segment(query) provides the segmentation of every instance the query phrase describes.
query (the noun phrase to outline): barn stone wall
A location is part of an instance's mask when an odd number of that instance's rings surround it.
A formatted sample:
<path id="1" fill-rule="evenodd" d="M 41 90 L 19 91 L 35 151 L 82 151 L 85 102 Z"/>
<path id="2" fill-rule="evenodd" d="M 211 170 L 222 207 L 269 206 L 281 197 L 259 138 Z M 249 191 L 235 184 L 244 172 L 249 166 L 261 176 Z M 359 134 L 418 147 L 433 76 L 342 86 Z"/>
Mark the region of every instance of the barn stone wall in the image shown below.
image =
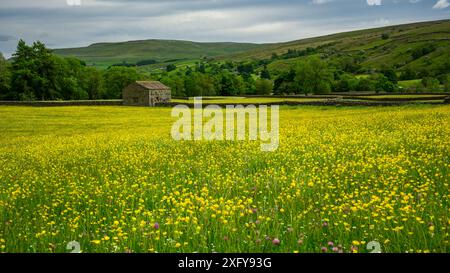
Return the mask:
<path id="1" fill-rule="evenodd" d="M 171 93 L 170 89 L 152 90 L 146 88 L 136 83 L 134 83 L 126 87 L 123 91 L 123 104 L 130 106 L 155 106 L 161 104 L 166 104 L 170 103 L 171 99 Z"/>
<path id="2" fill-rule="evenodd" d="M 124 105 L 133 106 L 150 106 L 149 91 L 145 88 L 135 83 L 134 83 L 125 88 L 123 92 L 123 103 Z"/>
<path id="3" fill-rule="evenodd" d="M 154 106 L 158 104 L 166 104 L 170 103 L 171 99 L 171 91 L 169 90 L 151 90 L 149 91 L 150 95 L 150 102 L 151 106 Z"/>

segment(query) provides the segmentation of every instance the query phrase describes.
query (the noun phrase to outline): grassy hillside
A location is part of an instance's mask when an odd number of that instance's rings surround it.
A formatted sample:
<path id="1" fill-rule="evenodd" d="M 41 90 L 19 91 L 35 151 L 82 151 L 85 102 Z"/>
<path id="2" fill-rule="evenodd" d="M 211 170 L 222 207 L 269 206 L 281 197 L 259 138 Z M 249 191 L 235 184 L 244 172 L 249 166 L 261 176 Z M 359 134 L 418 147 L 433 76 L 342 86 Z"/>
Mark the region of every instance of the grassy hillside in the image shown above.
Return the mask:
<path id="1" fill-rule="evenodd" d="M 321 56 L 331 60 L 345 56 L 361 59 L 361 66 L 366 69 L 378 69 L 385 65 L 395 67 L 401 70 L 406 68 L 417 69 L 425 68 L 430 69 L 435 69 L 443 65 L 444 62 L 450 60 L 450 20 L 426 22 L 355 31 L 277 44 L 268 45 L 259 49 L 248 52 L 237 54 L 227 57 L 236 60 L 269 59 L 274 53 L 280 55 L 285 54 L 290 50 L 303 50 L 309 48 L 316 48 Z M 270 64 L 270 70 L 286 70 L 296 63 L 302 57 L 295 59 L 278 60 Z M 415 59 L 412 56 L 414 51 L 426 46 L 432 46 L 434 50 Z"/>
<path id="2" fill-rule="evenodd" d="M 144 60 L 154 60 L 160 63 L 175 63 L 198 59 L 215 57 L 245 52 L 260 47 L 260 45 L 247 43 L 201 43 L 186 41 L 164 40 L 146 40 L 144 41 L 135 41 L 116 43 L 98 43 L 87 47 L 62 49 L 55 49 L 54 51 L 57 55 L 64 56 L 71 56 L 79 58 L 91 65 L 101 67 L 123 62 L 132 63 Z"/>
<path id="3" fill-rule="evenodd" d="M 424 22 L 379 28 L 354 31 L 282 43 L 268 44 L 233 43 L 200 43 L 185 41 L 161 40 L 151 40 L 116 43 L 98 43 L 84 48 L 56 49 L 55 53 L 62 56 L 75 56 L 85 61 L 90 65 L 105 67 L 122 62 L 133 63 L 144 60 L 155 60 L 156 64 L 149 66 L 150 69 L 160 68 L 170 63 L 174 63 L 178 65 L 188 65 L 205 57 L 219 61 L 243 61 L 271 59 L 273 53 L 282 56 L 290 50 L 305 50 L 309 48 L 315 50 L 314 54 L 319 55 L 331 61 L 339 60 L 345 57 L 357 59 L 362 70 L 368 71 L 380 68 L 385 65 L 394 67 L 399 71 L 408 68 L 416 70 L 425 69 L 431 70 L 441 68 L 450 58 L 450 20 L 439 21 Z M 289 69 L 305 56 L 292 58 L 280 58 L 270 62 L 269 69 L 275 73 Z M 431 52 L 425 52 L 414 57 L 414 53 L 425 47 L 431 47 Z"/>

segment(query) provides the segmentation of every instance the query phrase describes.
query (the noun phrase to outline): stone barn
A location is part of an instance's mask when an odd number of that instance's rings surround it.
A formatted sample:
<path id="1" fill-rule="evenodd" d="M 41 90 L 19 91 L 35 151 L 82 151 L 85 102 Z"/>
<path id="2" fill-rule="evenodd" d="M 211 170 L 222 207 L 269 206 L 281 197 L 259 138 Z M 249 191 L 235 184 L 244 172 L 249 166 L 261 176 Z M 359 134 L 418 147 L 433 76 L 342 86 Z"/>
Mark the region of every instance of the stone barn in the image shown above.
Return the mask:
<path id="1" fill-rule="evenodd" d="M 170 88 L 161 83 L 157 81 L 138 81 L 133 83 L 126 87 L 123 91 L 123 104 L 130 106 L 150 106 L 152 107 L 158 104 L 170 103 L 171 97 L 171 92 Z"/>

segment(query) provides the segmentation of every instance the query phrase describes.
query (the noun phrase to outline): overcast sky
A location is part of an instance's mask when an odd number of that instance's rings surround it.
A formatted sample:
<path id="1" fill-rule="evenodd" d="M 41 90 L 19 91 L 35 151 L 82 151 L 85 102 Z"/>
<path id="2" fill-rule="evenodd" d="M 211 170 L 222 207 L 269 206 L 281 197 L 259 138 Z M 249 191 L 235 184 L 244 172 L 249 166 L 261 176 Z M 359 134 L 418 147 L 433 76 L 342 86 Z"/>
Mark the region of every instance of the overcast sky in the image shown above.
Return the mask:
<path id="1" fill-rule="evenodd" d="M 0 52 L 9 57 L 16 47 L 18 39 L 22 38 L 28 42 L 39 40 L 54 48 L 86 46 L 93 43 L 147 39 L 175 39 L 180 40 L 254 42 L 258 43 L 287 41 L 356 29 L 368 28 L 412 22 L 442 19 L 450 19 L 450 0 L 129 0 L 0 0 Z M 77 1 L 81 1 L 81 5 L 76 5 Z"/>

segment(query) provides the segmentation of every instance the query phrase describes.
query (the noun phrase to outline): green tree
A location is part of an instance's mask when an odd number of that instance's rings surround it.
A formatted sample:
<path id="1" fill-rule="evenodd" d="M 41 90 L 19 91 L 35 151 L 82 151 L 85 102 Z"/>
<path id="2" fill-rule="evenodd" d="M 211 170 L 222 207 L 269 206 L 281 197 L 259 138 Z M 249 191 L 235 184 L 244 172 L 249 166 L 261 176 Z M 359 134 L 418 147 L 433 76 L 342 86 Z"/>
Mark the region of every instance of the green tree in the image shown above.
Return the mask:
<path id="1" fill-rule="evenodd" d="M 92 100 L 99 99 L 103 97 L 104 97 L 104 89 L 103 76 L 102 71 L 99 70 L 92 67 L 86 67 L 83 71 L 83 89 L 87 92 L 88 96 L 88 98 Z"/>
<path id="2" fill-rule="evenodd" d="M 11 87 L 14 94 L 14 99 L 22 99 L 35 98 L 43 100 L 50 99 L 57 99 L 60 95 L 57 89 L 57 75 L 61 74 L 59 72 L 56 63 L 56 57 L 51 54 L 50 50 L 46 48 L 44 44 L 38 41 L 31 46 L 27 46 L 23 40 L 20 40 L 18 44 L 16 52 L 13 55 L 14 59 L 12 65 Z"/>
<path id="3" fill-rule="evenodd" d="M 256 94 L 261 95 L 269 95 L 272 93 L 273 89 L 273 83 L 271 80 L 265 79 L 258 79 L 255 84 L 255 88 Z"/>
<path id="4" fill-rule="evenodd" d="M 69 76 L 64 77 L 62 81 L 65 87 L 64 90 L 64 97 L 62 97 L 66 100 L 85 100 L 89 99 L 89 97 L 88 93 L 84 90 L 80 84 L 80 83 L 76 77 L 74 76 L 69 75 Z"/>
<path id="5" fill-rule="evenodd" d="M 426 77 L 422 79 L 421 83 L 425 90 L 430 91 L 439 91 L 440 89 L 440 87 L 439 80 L 435 78 L 430 77 Z"/>
<path id="6" fill-rule="evenodd" d="M 384 91 L 385 92 L 394 92 L 396 89 L 396 85 L 389 80 L 385 75 L 381 74 L 379 74 L 371 76 L 371 80 L 373 80 L 375 84 L 374 85 L 376 93 Z"/>
<path id="7" fill-rule="evenodd" d="M 340 76 L 339 80 L 336 81 L 334 87 L 334 91 L 340 92 L 357 91 L 363 91 L 358 89 L 359 80 L 354 76 L 350 74 L 344 74 Z"/>
<path id="8" fill-rule="evenodd" d="M 176 70 L 177 68 L 175 64 L 169 64 L 168 66 L 167 64 L 166 71 L 169 72 Z"/>
<path id="9" fill-rule="evenodd" d="M 436 45 L 432 44 L 426 44 L 428 45 L 421 46 L 413 50 L 411 54 L 413 59 L 414 60 L 418 59 L 435 51 L 436 49 Z"/>
<path id="10" fill-rule="evenodd" d="M 245 83 L 242 77 L 233 73 L 227 71 L 223 71 L 219 76 L 218 74 L 218 81 L 219 85 L 218 90 L 218 94 L 222 96 L 232 96 L 237 95 L 242 93 L 245 85 Z"/>
<path id="11" fill-rule="evenodd" d="M 186 95 L 190 97 L 197 96 L 211 96 L 216 95 L 215 84 L 214 79 L 208 75 L 197 72 L 193 72 L 185 78 L 185 85 Z"/>
<path id="12" fill-rule="evenodd" d="M 450 74 L 448 74 L 445 79 L 444 82 L 444 91 L 446 92 L 450 92 Z"/>
<path id="13" fill-rule="evenodd" d="M 246 76 L 250 75 L 254 73 L 254 67 L 253 63 L 249 62 L 250 63 L 242 63 L 237 66 L 237 70 L 241 75 Z"/>
<path id="14" fill-rule="evenodd" d="M 409 67 L 407 67 L 401 72 L 400 76 L 400 80 L 411 80 L 416 79 L 416 75 L 417 76 L 414 70 Z"/>
<path id="15" fill-rule="evenodd" d="M 234 63 L 230 61 L 226 61 L 225 63 L 221 64 L 220 68 L 224 70 L 233 70 L 235 68 L 235 64 Z"/>
<path id="16" fill-rule="evenodd" d="M 253 76 L 248 74 L 244 74 L 242 77 L 243 81 L 243 88 L 239 94 L 248 94 L 252 95 L 255 94 L 256 90 L 256 82 Z"/>
<path id="17" fill-rule="evenodd" d="M 1 53 L 0 54 L 0 99 L 8 99 L 10 95 L 11 79 L 11 73 L 10 66 Z"/>
<path id="18" fill-rule="evenodd" d="M 298 93 L 298 86 L 295 82 L 296 72 L 294 69 L 289 70 L 291 71 L 285 72 L 284 72 L 275 79 L 274 84 L 274 94 L 281 95 L 281 94 Z"/>
<path id="19" fill-rule="evenodd" d="M 185 97 L 186 93 L 184 79 L 182 75 L 171 75 L 167 76 L 167 75 L 160 79 L 160 81 L 171 88 L 172 96 L 177 97 Z"/>
<path id="20" fill-rule="evenodd" d="M 450 61 L 447 57 L 447 60 L 442 63 L 439 67 L 439 72 L 437 73 L 442 74 L 446 74 L 450 73 Z"/>
<path id="21" fill-rule="evenodd" d="M 203 63 L 198 63 L 196 66 L 196 71 L 202 73 L 206 73 L 206 67 L 205 63 L 201 62 Z"/>
<path id="22" fill-rule="evenodd" d="M 350 56 L 345 56 L 347 57 L 342 57 L 337 60 L 337 64 L 334 65 L 340 70 L 342 70 L 348 73 L 355 73 L 361 68 L 361 64 L 360 66 L 358 59 Z"/>
<path id="23" fill-rule="evenodd" d="M 135 68 L 123 67 L 110 67 L 104 74 L 104 86 L 105 90 L 104 95 L 106 99 L 120 99 L 122 96 L 122 92 L 125 87 L 134 82 L 140 79 L 142 77 L 138 73 Z"/>
<path id="24" fill-rule="evenodd" d="M 85 63 L 75 58 L 72 57 L 61 60 L 55 60 L 55 62 L 61 63 L 59 73 L 56 77 L 56 81 L 60 83 L 56 88 L 65 100 L 84 100 L 89 99 L 89 95 L 87 91 L 88 87 L 86 81 L 88 80 L 87 75 L 85 72 L 86 70 Z"/>
<path id="25" fill-rule="evenodd" d="M 271 75 L 267 67 L 267 65 L 264 65 L 264 67 L 262 71 L 261 72 L 260 76 L 262 79 L 266 79 L 270 80 L 271 79 Z"/>
<path id="26" fill-rule="evenodd" d="M 325 62 L 316 57 L 312 57 L 305 61 L 300 63 L 297 68 L 296 74 L 295 81 L 298 85 L 301 91 L 306 94 L 310 93 L 319 94 L 325 94 L 331 92 L 331 85 L 333 78 L 333 74 L 330 70 Z"/>
<path id="27" fill-rule="evenodd" d="M 374 91 L 375 89 L 375 85 L 373 81 L 372 81 L 368 78 L 360 78 L 356 89 L 358 90 L 356 91 Z"/>
<path id="28" fill-rule="evenodd" d="M 398 80 L 395 70 L 392 68 L 383 68 L 381 72 L 389 81 L 395 84 L 396 84 Z"/>

